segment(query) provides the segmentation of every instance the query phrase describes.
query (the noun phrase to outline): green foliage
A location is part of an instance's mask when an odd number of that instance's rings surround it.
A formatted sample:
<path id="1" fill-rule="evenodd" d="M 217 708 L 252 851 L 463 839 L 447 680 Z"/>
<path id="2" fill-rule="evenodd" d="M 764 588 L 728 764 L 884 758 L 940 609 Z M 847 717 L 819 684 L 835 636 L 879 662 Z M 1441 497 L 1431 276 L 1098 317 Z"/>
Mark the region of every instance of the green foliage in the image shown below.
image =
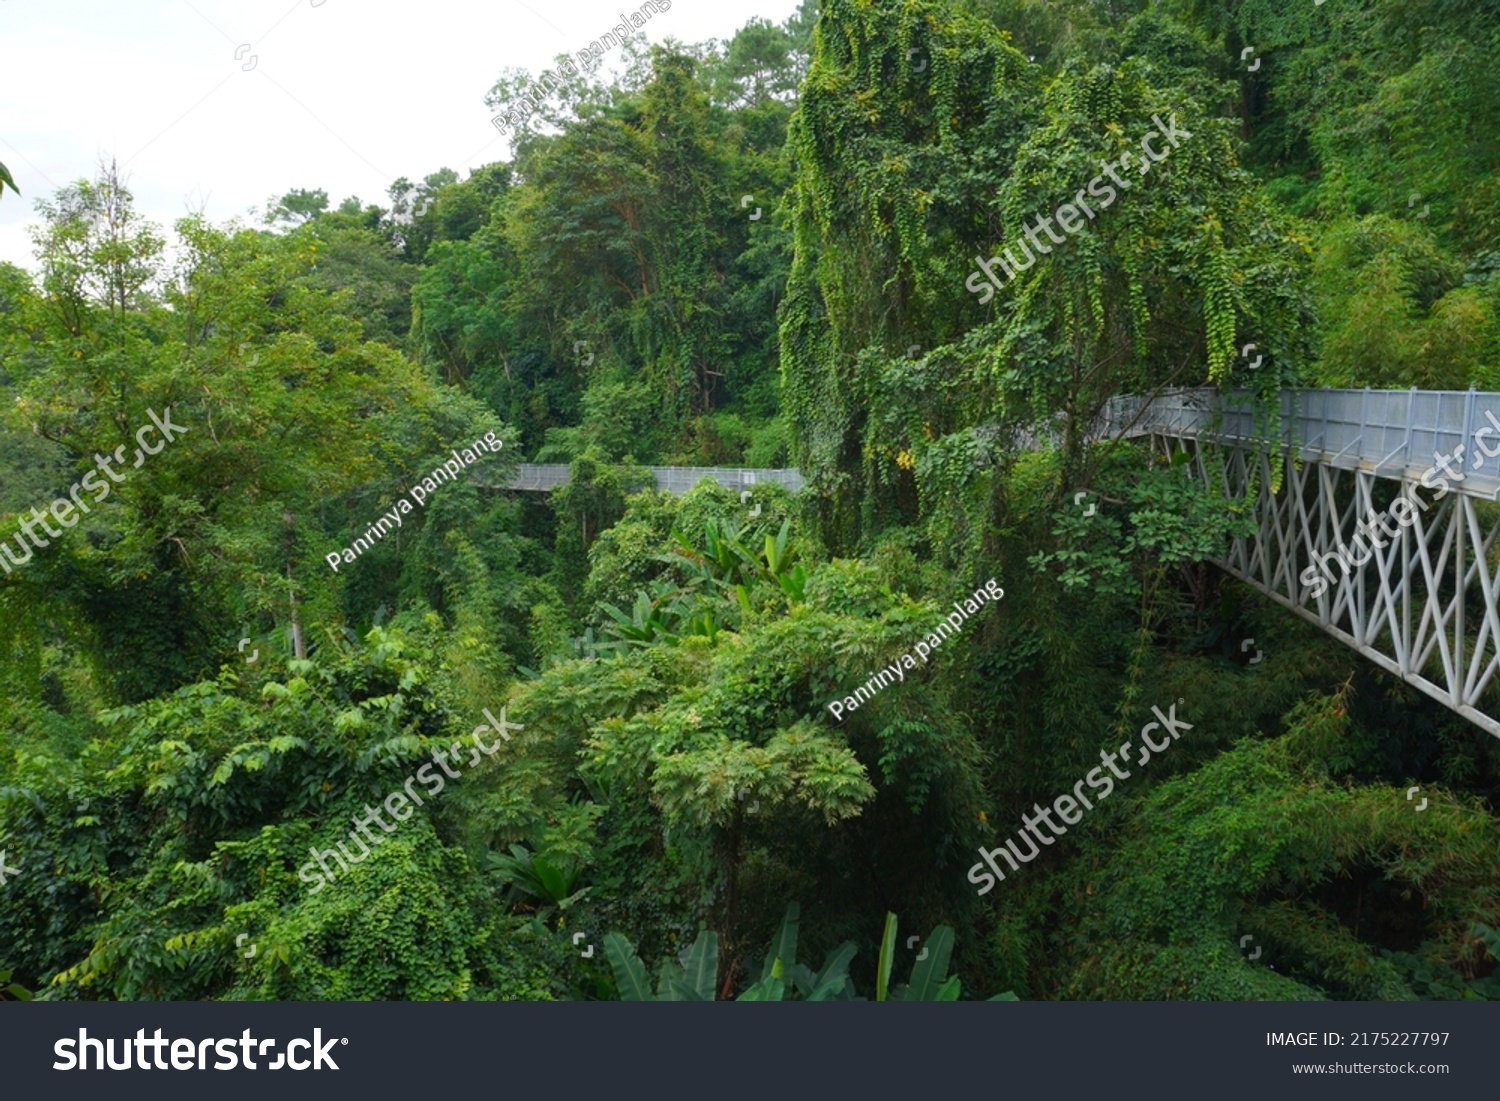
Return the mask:
<path id="1" fill-rule="evenodd" d="M 961 985 L 958 976 L 946 974 L 954 942 L 954 930 L 946 925 L 937 926 L 922 942 L 922 951 L 913 966 L 910 981 L 892 989 L 889 985 L 896 949 L 898 922 L 895 913 L 887 913 L 876 972 L 876 1001 L 957 1001 L 960 995 Z"/>
<path id="2" fill-rule="evenodd" d="M 486 946 L 488 930 L 472 864 L 455 837 L 454 805 L 462 790 L 421 808 L 359 863 L 324 884 L 307 849 L 333 849 L 362 803 L 398 791 L 432 746 L 443 748 L 457 731 L 445 730 L 449 713 L 401 636 L 375 629 L 365 650 L 335 651 L 331 663 L 290 660 L 286 680 L 268 679 L 256 691 L 227 670 L 219 681 L 188 686 L 168 699 L 103 715 L 106 732 L 75 762 L 21 754 L 10 786 L 0 792 L 0 823 L 45 873 L 20 880 L 21 905 L 0 913 L 5 941 L 22 947 L 30 974 L 47 974 L 59 995 L 168 998 L 239 997 L 325 999 L 466 997 L 477 980 L 492 985 L 505 968 Z M 241 931 L 259 944 L 251 962 L 234 949 Z M 69 806 L 84 812 L 62 818 L 55 811 Z M 482 771 L 459 782 L 482 783 Z"/>
<path id="3" fill-rule="evenodd" d="M 1253 497 L 1229 502 L 1209 491 L 1187 465 L 1185 452 L 1169 464 L 1147 456 L 1144 471 L 1120 454 L 1096 478 L 1094 515 L 1071 499 L 1053 514 L 1057 550 L 1039 552 L 1028 561 L 1039 573 L 1059 569 L 1057 579 L 1066 591 L 1086 588 L 1102 594 L 1139 598 L 1142 577 L 1152 565 L 1176 566 L 1212 558 L 1232 538 L 1253 536 L 1256 524 L 1248 509 Z"/>
<path id="4" fill-rule="evenodd" d="M 824 507 L 824 537 L 844 547 L 894 522 L 967 509 L 967 527 L 979 529 L 998 501 L 987 471 L 1008 458 L 1007 435 L 1059 416 L 1065 480 L 1082 479 L 1084 429 L 1111 395 L 1164 385 L 1228 381 L 1247 330 L 1286 367 L 1304 355 L 1310 313 L 1299 285 L 1304 249 L 1238 165 L 1232 125 L 1207 106 L 1223 89 L 1108 48 L 1097 62 L 1065 65 L 1052 86 L 996 31 L 915 0 L 826 6 L 810 75 L 789 139 L 798 154 L 797 215 L 802 229 L 780 322 L 787 405 L 801 441 L 797 458 L 845 504 Z M 976 262 L 1021 239 L 1026 221 L 1055 211 L 1153 126 L 1153 117 L 1171 118 L 1191 136 L 1077 234 L 1004 285 L 986 308 L 964 286 Z M 1276 369 L 1245 378 L 1264 394 L 1277 387 Z M 911 73 L 912 50 L 932 57 L 930 72 Z M 935 543 L 953 545 L 952 532 L 934 530 Z M 970 551 L 965 531 L 954 550 Z"/>
<path id="5" fill-rule="evenodd" d="M 11 533 L 164 410 L 190 429 L 0 585 L 0 839 L 27 866 L 0 903 L 4 997 L 97 998 L 849 1000 L 953 1000 L 965 989 L 1039 998 L 1495 999 L 1500 972 L 1495 816 L 1500 744 L 1209 565 L 1250 522 L 1243 503 L 1200 488 L 1188 460 L 1087 436 L 1109 397 L 1194 384 L 1248 387 L 1268 433 L 1283 385 L 1498 386 L 1500 280 L 1500 19 L 1470 4 L 1033 0 L 808 0 L 783 24 L 753 18 L 724 43 L 624 43 L 618 80 L 598 68 L 566 78 L 512 134 L 510 161 L 393 181 L 381 206 L 293 189 L 254 227 L 181 219 L 172 258 L 111 164 L 39 203 L 35 274 L 0 264 L 0 519 Z M 964 871 L 1034 801 L 1072 785 L 1174 699 L 1194 729 L 1019 874 L 979 897 Z M 968 275 L 1138 144 L 1156 116 L 1191 135 L 1115 201 L 981 304 Z M 451 783 L 365 844 L 352 822 L 503 707 L 520 729 Z M 506 449 L 436 493 L 354 561 L 328 564 L 440 462 L 490 429 Z M 655 492 L 640 464 L 800 466 L 807 490 L 755 486 L 753 507 L 709 479 L 681 497 Z M 908 654 L 965 595 L 993 577 L 1008 593 L 842 718 L 829 707 Z M 570 484 L 547 497 L 504 489 L 521 458 L 569 463 Z M 900 966 L 896 903 L 926 938 L 905 983 Z M 486 99 L 504 111 L 537 79 L 512 69 Z M 579 957 L 573 935 L 604 929 L 599 957 Z M 1418 817 L 1401 793 L 1417 782 L 1432 802 Z M 1251 668 L 1238 655 L 1251 637 L 1270 659 Z"/>
<path id="6" fill-rule="evenodd" d="M 786 265 L 786 233 L 769 225 L 754 228 L 726 193 L 754 193 L 769 210 L 788 173 L 780 148 L 788 109 L 773 97 L 796 67 L 794 31 L 759 28 L 740 41 L 731 62 L 658 46 L 643 54 L 626 45 L 631 72 L 621 87 L 607 89 L 585 73 L 569 78 L 519 130 L 517 170 L 524 182 L 505 196 L 492 218 L 505 244 L 475 239 L 476 247 L 437 258 L 444 269 L 420 295 L 425 330 L 453 333 L 432 349 L 448 357 L 465 334 L 444 318 L 452 316 L 507 362 L 518 332 L 546 333 L 546 353 L 573 392 L 592 407 L 575 442 L 558 427 L 548 434 L 554 458 L 570 459 L 592 444 L 609 456 L 673 456 L 686 451 L 693 435 L 707 448 L 703 415 L 738 402 L 759 404 L 759 417 L 775 411 L 755 395 L 774 352 L 774 304 Z M 531 79 L 511 72 L 491 92 L 491 103 L 514 103 Z M 708 88 L 730 95 L 747 78 L 753 87 L 737 111 L 714 107 Z M 545 137 L 534 129 L 541 118 L 560 124 L 561 133 Z M 504 270 L 484 270 L 485 256 L 503 262 Z"/>
<path id="7" fill-rule="evenodd" d="M 889 979 L 894 958 L 897 924 L 897 919 L 895 913 L 887 913 L 880 948 L 876 977 L 876 1001 L 886 1001 Z"/>
<path id="8" fill-rule="evenodd" d="M 326 191 L 320 190 L 293 189 L 268 206 L 267 220 L 271 222 L 299 220 L 303 223 L 310 221 L 327 211 L 329 203 Z"/>
<path id="9" fill-rule="evenodd" d="M 856 998 L 847 968 L 857 949 L 848 940 L 829 953 L 818 972 L 796 961 L 801 906 L 792 901 L 773 939 L 758 978 L 740 991 L 738 1001 L 849 1000 Z M 702 930 L 692 944 L 680 953 L 678 965 L 664 960 L 660 968 L 656 994 L 650 993 L 646 968 L 627 939 L 613 932 L 604 939 L 620 1000 L 713 1001 L 718 984 L 718 939 L 712 931 Z M 952 944 L 952 930 L 941 926 L 931 937 L 938 950 L 914 968 L 912 983 L 898 991 L 897 1000 L 956 1000 L 959 988 L 956 976 L 936 985 L 934 978 L 945 971 Z M 895 915 L 889 915 L 887 929 L 893 935 Z M 883 983 L 876 1000 L 886 1000 Z"/>
<path id="10" fill-rule="evenodd" d="M 631 943 L 618 933 L 610 933 L 605 936 L 605 950 L 615 974 L 620 1001 L 640 1001 L 653 1000 L 645 967 L 635 955 Z"/>
<path id="11" fill-rule="evenodd" d="M 1345 698 L 1300 703 L 1287 717 L 1287 732 L 1276 740 L 1242 742 L 1192 774 L 1162 783 L 1130 823 L 1131 842 L 1088 877 L 1091 899 L 1077 910 L 1079 933 L 1091 942 L 1069 979 L 1071 996 L 1118 998 L 1361 998 L 1472 997 L 1493 985 L 1465 983 L 1480 958 L 1481 945 L 1471 933 L 1475 916 L 1493 921 L 1500 905 L 1493 818 L 1462 802 L 1438 797 L 1427 815 L 1413 816 L 1398 786 L 1348 785 L 1327 774 L 1323 759 L 1349 725 Z M 1239 958 L 1238 937 L 1253 933 L 1276 971 Z M 1390 952 L 1369 939 L 1386 936 L 1410 942 L 1415 952 Z M 1195 960 L 1209 969 L 1190 972 Z"/>
<path id="12" fill-rule="evenodd" d="M 1462 286 L 1460 265 L 1420 223 L 1413 224 L 1374 214 L 1356 222 L 1335 223 L 1326 237 L 1315 267 L 1315 287 L 1326 325 L 1320 372 L 1329 385 L 1348 386 L 1361 382 L 1385 386 L 1412 385 L 1430 389 L 1495 388 L 1500 382 L 1494 366 L 1500 347 L 1494 318 L 1497 286 L 1491 279 Z"/>
<path id="13" fill-rule="evenodd" d="M 632 944 L 618 933 L 606 934 L 605 947 L 615 978 L 620 1001 L 714 1001 L 716 985 L 718 943 L 716 933 L 703 929 L 692 944 L 681 952 L 678 963 L 664 960 L 659 971 L 656 994 L 651 993 L 645 966 L 636 955 Z"/>
<path id="14" fill-rule="evenodd" d="M 541 855 L 532 853 L 519 843 L 510 846 L 510 855 L 490 854 L 489 867 L 521 894 L 537 898 L 560 909 L 566 909 L 587 894 L 588 889 L 576 890 L 582 869 L 570 862 L 559 867 Z"/>
<path id="15" fill-rule="evenodd" d="M 10 982 L 12 972 L 8 970 L 0 970 L 0 1000 L 7 1000 L 28 1001 L 32 1000 L 32 994 L 17 983 Z"/>

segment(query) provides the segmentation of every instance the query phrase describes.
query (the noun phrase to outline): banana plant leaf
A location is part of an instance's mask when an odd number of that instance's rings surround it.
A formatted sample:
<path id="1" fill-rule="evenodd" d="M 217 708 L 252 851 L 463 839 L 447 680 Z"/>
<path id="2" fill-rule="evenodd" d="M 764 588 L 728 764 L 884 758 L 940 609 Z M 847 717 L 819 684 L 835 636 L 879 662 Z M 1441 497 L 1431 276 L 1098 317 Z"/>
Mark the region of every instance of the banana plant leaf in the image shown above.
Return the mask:
<path id="1" fill-rule="evenodd" d="M 677 977 L 676 982 L 686 996 L 680 1000 L 714 1001 L 717 982 L 718 941 L 716 932 L 705 930 L 700 933 L 691 946 L 683 951 L 680 956 L 682 975 Z"/>
<path id="2" fill-rule="evenodd" d="M 805 980 L 799 984 L 799 990 L 807 1001 L 833 1000 L 843 995 L 852 996 L 852 987 L 848 974 L 848 967 L 856 951 L 854 943 L 846 941 L 828 954 L 820 971 L 815 974 L 805 967 L 800 967 L 800 971 L 805 974 Z"/>
<path id="3" fill-rule="evenodd" d="M 796 953 L 800 916 L 800 904 L 794 901 L 788 904 L 786 913 L 774 939 L 762 969 L 761 979 L 765 980 L 771 978 L 777 961 L 781 961 L 783 974 L 790 974 L 796 966 Z"/>
<path id="4" fill-rule="evenodd" d="M 756 983 L 745 990 L 736 1001 L 783 1001 L 786 986 L 781 978 L 770 978 Z"/>
<path id="5" fill-rule="evenodd" d="M 940 997 L 939 993 L 947 986 L 944 981 L 954 942 L 954 931 L 949 926 L 937 926 L 923 943 L 926 958 L 920 959 L 914 965 L 910 983 L 902 994 L 902 1000 L 919 1001 L 955 1000 L 957 996 L 956 988 L 953 998 Z"/>
<path id="6" fill-rule="evenodd" d="M 876 1000 L 881 1003 L 887 1000 L 889 979 L 894 959 L 894 954 L 897 931 L 897 916 L 893 913 L 887 912 L 885 926 L 877 965 Z"/>
<path id="7" fill-rule="evenodd" d="M 681 966 L 673 960 L 663 959 L 658 969 L 657 991 L 655 1001 L 674 1002 L 696 1000 L 700 999 L 688 997 L 682 979 L 683 972 Z"/>
<path id="8" fill-rule="evenodd" d="M 957 975 L 949 977 L 935 992 L 930 1000 L 939 1002 L 948 1001 L 958 1001 L 960 994 L 960 981 Z"/>
<path id="9" fill-rule="evenodd" d="M 646 967 L 637 955 L 633 944 L 619 933 L 608 933 L 604 938 L 604 947 L 616 980 L 621 1001 L 654 1001 Z"/>

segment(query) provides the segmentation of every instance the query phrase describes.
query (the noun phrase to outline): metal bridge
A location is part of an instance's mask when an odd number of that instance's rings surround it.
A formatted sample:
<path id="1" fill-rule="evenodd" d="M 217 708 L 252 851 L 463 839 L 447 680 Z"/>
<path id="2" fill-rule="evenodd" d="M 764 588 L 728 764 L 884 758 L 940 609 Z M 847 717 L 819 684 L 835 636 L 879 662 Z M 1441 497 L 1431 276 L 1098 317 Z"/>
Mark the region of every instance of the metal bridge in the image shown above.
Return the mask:
<path id="1" fill-rule="evenodd" d="M 1233 499 L 1254 492 L 1255 537 L 1235 539 L 1217 564 L 1487 731 L 1500 737 L 1500 686 L 1493 684 L 1500 665 L 1500 554 L 1495 548 L 1500 516 L 1500 392 L 1384 390 L 1283 390 L 1277 420 L 1253 411 L 1248 392 L 1169 391 L 1152 400 L 1129 396 L 1112 400 L 1098 425 L 1112 436 L 1142 438 L 1167 455 L 1188 453 L 1191 467 L 1204 484 Z M 1280 481 L 1273 479 L 1273 455 L 1283 459 Z"/>
<path id="2" fill-rule="evenodd" d="M 756 485 L 775 484 L 794 492 L 805 486 L 805 479 L 797 469 L 769 469 L 706 467 L 671 467 L 653 466 L 642 468 L 650 473 L 656 489 L 677 494 L 685 494 L 706 477 L 714 479 L 721 487 L 735 491 L 752 490 Z M 568 464 L 522 464 L 512 482 L 505 486 L 489 486 L 531 492 L 545 492 L 569 482 L 570 477 Z"/>

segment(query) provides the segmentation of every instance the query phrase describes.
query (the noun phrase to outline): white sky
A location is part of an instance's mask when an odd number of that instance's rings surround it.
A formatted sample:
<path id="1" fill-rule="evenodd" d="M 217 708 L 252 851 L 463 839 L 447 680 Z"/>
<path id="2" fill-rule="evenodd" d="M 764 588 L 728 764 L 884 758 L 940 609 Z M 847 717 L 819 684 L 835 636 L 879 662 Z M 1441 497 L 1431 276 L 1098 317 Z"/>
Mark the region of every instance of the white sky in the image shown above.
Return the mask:
<path id="1" fill-rule="evenodd" d="M 560 52 L 575 53 L 640 5 L 616 0 L 64 0 L 0 0 L 0 156 L 23 193 L 0 197 L 0 259 L 34 269 L 27 225 L 36 223 L 32 201 L 79 177 L 93 177 L 100 156 L 119 158 L 139 211 L 164 229 L 191 208 L 219 222 L 299 187 L 325 190 L 333 207 L 350 194 L 386 207 L 385 189 L 400 175 L 416 181 L 444 166 L 460 172 L 509 156 L 509 143 L 492 125 L 482 97 L 507 65 L 538 73 Z M 653 43 L 670 36 L 688 43 L 729 37 L 755 15 L 781 24 L 796 11 L 798 0 L 674 0 L 671 10 L 652 15 L 642 30 Z M 604 68 L 619 70 L 618 50 L 605 54 Z"/>

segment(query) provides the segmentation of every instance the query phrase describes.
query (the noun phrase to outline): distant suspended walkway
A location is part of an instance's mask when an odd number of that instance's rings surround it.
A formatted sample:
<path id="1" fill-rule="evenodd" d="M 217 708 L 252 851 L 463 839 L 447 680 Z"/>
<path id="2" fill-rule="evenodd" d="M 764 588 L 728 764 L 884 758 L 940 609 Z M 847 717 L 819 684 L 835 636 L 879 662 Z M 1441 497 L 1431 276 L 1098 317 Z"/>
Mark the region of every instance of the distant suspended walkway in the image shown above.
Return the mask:
<path id="1" fill-rule="evenodd" d="M 751 489 L 757 485 L 774 484 L 795 492 L 807 484 L 803 476 L 797 469 L 772 469 L 705 467 L 675 467 L 654 466 L 642 468 L 651 474 L 656 490 L 684 495 L 706 477 L 714 479 L 721 487 L 736 492 Z M 568 484 L 570 477 L 568 464 L 523 464 L 512 482 L 505 486 L 490 485 L 489 488 L 505 488 L 529 492 L 547 492 L 559 486 Z"/>

